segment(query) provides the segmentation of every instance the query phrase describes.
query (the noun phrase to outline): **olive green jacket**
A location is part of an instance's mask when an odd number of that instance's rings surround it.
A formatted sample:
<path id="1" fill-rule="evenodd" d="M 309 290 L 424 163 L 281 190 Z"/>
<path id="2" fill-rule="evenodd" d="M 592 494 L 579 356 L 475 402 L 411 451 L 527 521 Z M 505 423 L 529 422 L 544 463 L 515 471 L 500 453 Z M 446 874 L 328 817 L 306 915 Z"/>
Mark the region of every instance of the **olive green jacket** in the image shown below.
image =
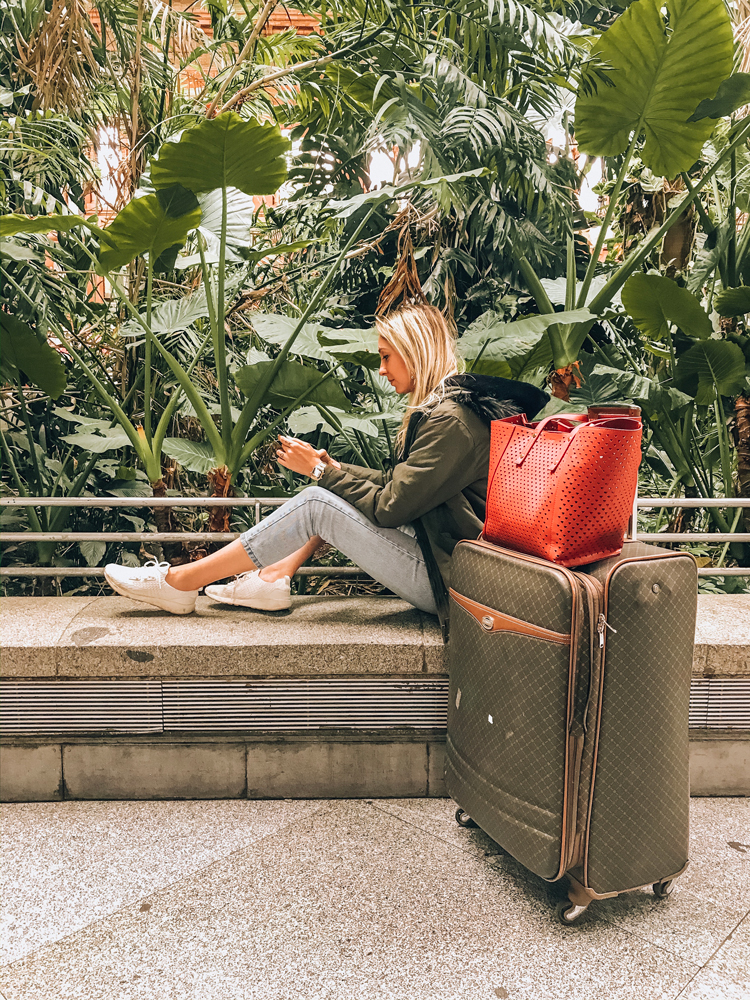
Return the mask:
<path id="1" fill-rule="evenodd" d="M 445 626 L 446 589 L 450 586 L 451 557 L 458 540 L 478 538 L 484 523 L 489 465 L 491 421 L 523 411 L 530 419 L 545 405 L 548 395 L 530 384 L 483 375 L 463 374 L 446 379 L 441 400 L 431 407 L 415 411 L 410 418 L 402 458 L 389 474 L 353 465 L 343 465 L 340 471 L 328 466 L 320 479 L 320 484 L 353 505 L 375 524 L 385 527 L 413 524 L 424 555 L 437 606 Z"/>
<path id="2" fill-rule="evenodd" d="M 489 460 L 490 433 L 488 425 L 465 405 L 449 398 L 439 403 L 427 414 L 416 413 L 418 426 L 412 432 L 413 439 L 404 458 L 387 474 L 359 466 L 343 464 L 340 471 L 328 465 L 318 483 L 353 505 L 376 525 L 395 528 L 421 519 L 435 560 L 446 587 L 449 587 L 451 555 L 458 540 L 479 537 L 484 520 Z"/>

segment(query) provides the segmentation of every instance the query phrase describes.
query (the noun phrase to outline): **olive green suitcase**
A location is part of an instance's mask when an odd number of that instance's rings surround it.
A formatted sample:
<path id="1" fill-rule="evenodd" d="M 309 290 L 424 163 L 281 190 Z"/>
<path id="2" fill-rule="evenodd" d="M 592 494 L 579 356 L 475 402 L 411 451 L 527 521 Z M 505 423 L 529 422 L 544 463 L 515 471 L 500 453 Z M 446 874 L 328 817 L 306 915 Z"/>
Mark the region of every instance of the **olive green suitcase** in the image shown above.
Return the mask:
<path id="1" fill-rule="evenodd" d="M 454 553 L 451 584 L 450 682 L 446 774 L 448 790 L 460 807 L 455 817 L 462 825 L 477 824 L 520 863 L 550 882 L 569 877 L 569 898 L 557 910 L 564 924 L 578 920 L 591 901 L 652 884 L 657 897 L 666 896 L 688 862 L 689 763 L 688 752 L 688 712 L 697 598 L 697 571 L 692 555 L 627 541 L 621 554 L 575 572 L 538 558 L 503 549 L 481 540 L 460 542 Z"/>

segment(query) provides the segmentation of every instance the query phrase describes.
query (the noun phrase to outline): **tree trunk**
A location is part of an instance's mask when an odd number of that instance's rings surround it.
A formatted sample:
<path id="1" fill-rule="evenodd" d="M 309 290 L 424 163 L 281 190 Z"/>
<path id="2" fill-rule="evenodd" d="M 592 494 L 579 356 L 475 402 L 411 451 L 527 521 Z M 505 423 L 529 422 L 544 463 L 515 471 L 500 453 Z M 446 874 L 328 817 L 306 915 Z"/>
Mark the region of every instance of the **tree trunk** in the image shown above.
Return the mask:
<path id="1" fill-rule="evenodd" d="M 207 475 L 212 487 L 211 496 L 220 497 L 230 497 L 234 495 L 231 479 L 231 473 L 227 466 L 211 470 Z M 210 514 L 207 531 L 212 532 L 229 532 L 233 507 L 228 506 L 218 506 L 210 508 Z"/>

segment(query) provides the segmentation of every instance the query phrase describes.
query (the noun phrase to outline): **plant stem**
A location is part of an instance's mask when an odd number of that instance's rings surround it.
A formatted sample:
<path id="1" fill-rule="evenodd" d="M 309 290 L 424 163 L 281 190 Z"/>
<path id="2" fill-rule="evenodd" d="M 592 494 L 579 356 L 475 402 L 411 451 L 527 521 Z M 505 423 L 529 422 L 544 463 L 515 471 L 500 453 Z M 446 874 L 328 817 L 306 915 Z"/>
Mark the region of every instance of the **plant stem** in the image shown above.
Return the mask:
<path id="1" fill-rule="evenodd" d="M 707 235 L 716 228 L 700 199 L 696 199 L 695 203 L 696 209 L 701 220 L 701 223 Z M 687 172 L 682 172 L 680 176 L 682 177 L 684 183 L 688 193 L 692 193 L 693 187 Z"/>
<path id="2" fill-rule="evenodd" d="M 37 495 L 43 495 L 43 483 L 28 413 L 25 401 L 23 387 L 19 380 L 15 383 L 19 394 L 20 406 L 25 426 L 26 435 L 29 448 L 31 461 L 36 479 L 36 485 Z M 44 511 L 42 520 L 46 520 L 46 511 Z"/>
<path id="3" fill-rule="evenodd" d="M 152 449 L 156 457 L 160 457 L 164 439 L 170 422 L 178 405 L 182 391 L 182 387 L 178 384 L 174 389 L 168 403 L 163 412 L 154 434 Z M 187 376 L 190 377 L 212 336 L 210 328 L 186 371 Z"/>
<path id="4" fill-rule="evenodd" d="M 319 403 L 317 408 L 329 423 L 333 425 L 339 433 L 343 436 L 347 443 L 364 467 L 368 467 L 369 463 L 362 453 L 351 439 L 338 418 L 326 407 Z"/>
<path id="5" fill-rule="evenodd" d="M 576 277 L 575 254 L 575 244 L 574 237 L 572 234 L 567 237 L 567 264 L 566 287 L 565 310 L 573 310 L 575 307 L 576 295 Z"/>
<path id="6" fill-rule="evenodd" d="M 722 547 L 716 566 L 718 568 L 722 567 L 731 543 L 729 540 Z M 743 508 L 737 508 L 736 513 L 729 530 L 735 532 L 739 521 L 743 512 Z"/>
<path id="7" fill-rule="evenodd" d="M 151 346 L 151 339 L 147 336 L 145 340 L 144 387 L 144 428 L 147 442 L 151 445 L 151 369 L 152 363 Z M 146 323 L 149 329 L 151 328 L 152 307 L 153 275 L 153 269 L 152 254 L 149 254 L 147 276 L 146 317 Z"/>
<path id="8" fill-rule="evenodd" d="M 217 318 L 214 347 L 216 371 L 219 390 L 221 414 L 221 435 L 225 450 L 228 454 L 231 447 L 232 422 L 227 375 L 225 319 L 226 310 L 225 297 L 225 265 L 228 198 L 226 186 L 221 188 L 222 204 L 217 304 Z"/>
<path id="9" fill-rule="evenodd" d="M 579 307 L 583 307 L 586 303 L 587 296 L 592 282 L 602 248 L 606 239 L 607 232 L 611 223 L 625 178 L 630 165 L 632 155 L 639 133 L 639 128 L 635 128 L 634 132 L 626 152 L 612 192 L 609 201 L 596 243 L 583 280 L 578 301 Z"/>
<path id="10" fill-rule="evenodd" d="M 736 227 L 736 210 L 735 206 L 736 196 L 736 149 L 732 149 L 730 157 L 730 184 L 729 205 L 727 211 L 727 217 L 730 224 L 730 232 L 727 253 L 727 281 L 729 287 L 734 287 L 736 283 L 737 232 Z M 732 125 L 734 122 L 734 116 L 732 116 Z"/>
<path id="11" fill-rule="evenodd" d="M 724 493 L 727 497 L 731 495 L 732 491 L 731 461 L 726 423 L 718 391 L 716 393 L 713 406 L 717 429 L 722 474 Z"/>
<path id="12" fill-rule="evenodd" d="M 533 268 L 525 256 L 517 258 L 519 269 L 535 302 L 541 313 L 546 314 L 554 313 L 555 309 Z"/>
<path id="13" fill-rule="evenodd" d="M 206 297 L 207 308 L 209 313 L 209 322 L 212 332 L 216 325 L 216 314 L 210 278 L 210 272 L 205 257 L 204 239 L 201 233 L 197 234 L 198 247 L 201 263 L 201 267 Z"/>
<path id="14" fill-rule="evenodd" d="M 473 373 L 483 354 L 490 342 L 489 338 L 484 343 L 475 359 L 474 359 L 468 373 Z"/>

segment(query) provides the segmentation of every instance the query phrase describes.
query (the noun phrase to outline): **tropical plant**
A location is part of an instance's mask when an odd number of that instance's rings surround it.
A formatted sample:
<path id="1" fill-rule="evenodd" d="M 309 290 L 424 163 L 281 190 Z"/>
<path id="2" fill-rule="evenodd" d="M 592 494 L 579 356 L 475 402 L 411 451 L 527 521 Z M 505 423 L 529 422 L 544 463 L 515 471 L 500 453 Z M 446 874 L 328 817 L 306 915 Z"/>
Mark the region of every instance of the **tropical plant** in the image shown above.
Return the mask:
<path id="1" fill-rule="evenodd" d="M 576 281 L 572 237 L 568 242 L 568 258 L 566 303 L 603 313 L 630 276 L 636 272 L 723 165 L 750 135 L 750 121 L 740 123 L 722 153 L 660 225 L 613 272 L 595 293 L 592 288 L 602 248 L 636 149 L 643 163 L 656 174 L 672 177 L 691 168 L 715 126 L 701 102 L 712 99 L 732 71 L 732 28 L 723 0 L 673 0 L 668 6 L 668 27 L 657 0 L 636 0 L 592 47 L 592 57 L 608 64 L 609 83 L 596 83 L 590 92 L 579 91 L 576 107 L 575 133 L 581 150 L 592 155 L 621 158 L 618 173 L 591 257 L 579 288 Z M 574 369 L 582 345 L 590 329 L 584 323 L 551 327 L 549 334 L 561 395 L 577 379 Z M 555 310 L 529 261 L 519 257 L 519 270 L 542 313 Z"/>

